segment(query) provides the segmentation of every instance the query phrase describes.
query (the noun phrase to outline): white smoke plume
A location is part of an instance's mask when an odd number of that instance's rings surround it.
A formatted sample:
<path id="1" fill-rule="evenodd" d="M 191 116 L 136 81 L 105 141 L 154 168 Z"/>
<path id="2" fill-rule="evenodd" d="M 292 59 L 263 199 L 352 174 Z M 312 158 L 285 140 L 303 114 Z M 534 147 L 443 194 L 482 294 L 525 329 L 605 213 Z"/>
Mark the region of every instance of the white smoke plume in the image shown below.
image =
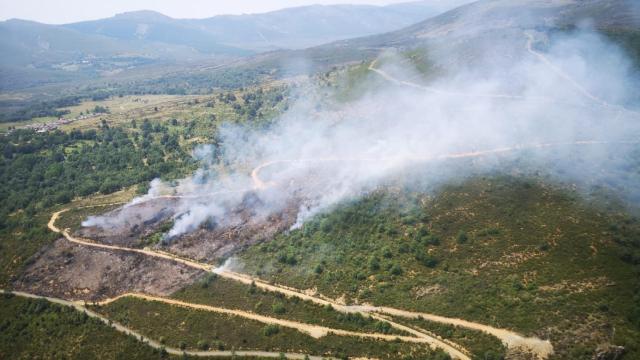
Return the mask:
<path id="1" fill-rule="evenodd" d="M 559 37 L 552 41 L 538 33 L 523 34 L 512 46 L 521 48 L 518 56 L 498 61 L 494 67 L 487 62 L 479 62 L 484 66 L 461 69 L 426 85 L 420 83 L 418 72 L 407 62 L 391 54 L 368 75 L 372 83 L 385 82 L 383 88 L 377 87 L 358 100 L 345 104 L 328 100 L 324 88 L 314 89 L 306 87 L 296 103 L 268 130 L 258 132 L 231 126 L 222 129 L 222 145 L 216 152 L 222 153 L 227 164 L 224 174 L 214 172 L 213 147 L 203 147 L 195 151 L 196 156 L 208 164 L 189 178 L 181 180 L 172 186 L 154 180 L 148 195 L 133 201 L 135 203 L 163 195 L 185 195 L 177 200 L 175 222 L 167 237 L 171 238 L 192 231 L 207 221 L 222 225 L 236 206 L 252 206 L 256 217 L 268 217 L 295 202 L 300 208 L 295 226 L 300 226 L 307 218 L 340 202 L 376 188 L 391 175 L 441 159 L 445 155 L 491 151 L 488 155 L 510 154 L 515 157 L 526 151 L 526 161 L 545 164 L 544 152 L 572 151 L 588 154 L 595 164 L 602 165 L 607 162 L 607 145 L 623 151 L 639 138 L 640 116 L 627 108 L 637 102 L 637 75 L 623 51 L 592 32 L 586 31 Z M 453 55 L 439 50 L 432 53 L 435 63 L 445 64 Z M 572 163 L 561 164 L 572 169 L 566 173 L 577 178 L 580 173 Z M 499 170 L 501 161 L 492 161 L 488 166 Z M 97 225 L 95 217 L 86 222 Z M 459 172 L 447 176 L 465 176 Z M 522 151 L 506 151 L 515 147 Z M 544 45 L 544 52 L 535 48 Z M 248 193 L 255 197 L 249 202 Z"/>

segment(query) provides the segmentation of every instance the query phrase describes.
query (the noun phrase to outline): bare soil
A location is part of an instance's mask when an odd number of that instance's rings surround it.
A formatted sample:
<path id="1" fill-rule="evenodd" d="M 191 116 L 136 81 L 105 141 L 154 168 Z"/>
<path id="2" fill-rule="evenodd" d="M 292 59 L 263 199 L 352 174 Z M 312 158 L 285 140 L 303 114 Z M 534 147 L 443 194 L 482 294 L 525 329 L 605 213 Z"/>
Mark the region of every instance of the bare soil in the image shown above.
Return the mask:
<path id="1" fill-rule="evenodd" d="M 60 238 L 51 245 L 44 248 L 36 255 L 13 285 L 16 290 L 68 299 L 94 301 L 112 297 L 129 292 L 142 292 L 162 296 L 167 296 L 181 288 L 192 283 L 205 274 L 205 272 L 172 261 L 153 258 L 141 254 L 100 249 L 74 244 Z"/>

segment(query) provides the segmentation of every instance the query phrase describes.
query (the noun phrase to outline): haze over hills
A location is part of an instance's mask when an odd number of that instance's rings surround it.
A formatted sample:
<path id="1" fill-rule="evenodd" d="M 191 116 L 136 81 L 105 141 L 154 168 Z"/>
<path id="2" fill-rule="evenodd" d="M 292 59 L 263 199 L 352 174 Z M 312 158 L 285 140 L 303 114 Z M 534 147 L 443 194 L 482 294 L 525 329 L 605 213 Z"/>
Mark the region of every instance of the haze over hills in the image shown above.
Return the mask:
<path id="1" fill-rule="evenodd" d="M 513 56 L 521 56 L 526 50 L 526 31 L 535 31 L 542 45 L 546 30 L 558 30 L 587 25 L 616 38 L 640 65 L 640 53 L 633 44 L 640 42 L 638 3 L 630 0 L 546 1 L 481 1 L 461 6 L 434 17 L 427 16 L 464 1 L 454 2 L 415 2 L 380 7 L 372 6 L 312 6 L 293 8 L 263 14 L 213 17 L 208 19 L 175 19 L 150 11 L 127 13 L 107 19 L 57 26 L 14 20 L 0 23 L 0 50 L 5 55 L 0 62 L 0 90 L 30 89 L 29 93 L 37 93 L 37 99 L 51 101 L 63 94 L 74 96 L 76 90 L 68 91 L 70 83 L 83 88 L 91 82 L 103 92 L 198 93 L 216 88 L 226 88 L 254 83 L 266 77 L 278 77 L 329 69 L 333 66 L 375 58 L 385 49 L 429 49 L 431 66 L 452 68 L 479 65 L 478 60 L 498 62 Z M 15 114 L 3 118 L 21 119 L 25 116 L 14 113 L 32 102 L 31 98 L 22 96 L 19 101 L 0 102 L 3 112 Z M 365 35 L 298 50 L 280 50 L 258 54 L 254 52 L 276 47 L 296 47 L 304 44 L 315 44 L 340 37 L 355 36 L 359 33 Z M 437 58 L 438 53 L 459 53 L 456 57 Z M 371 35 L 367 33 L 386 29 L 394 31 Z M 58 90 L 40 90 L 52 83 Z"/>
<path id="2" fill-rule="evenodd" d="M 0 23 L 0 53 L 4 54 L 0 61 L 2 77 L 0 84 L 1 89 L 14 89 L 59 82 L 109 76 L 125 70 L 156 63 L 211 60 L 218 61 L 250 55 L 258 52 L 282 48 L 302 48 L 336 40 L 395 30 L 437 14 L 467 0 L 459 0 L 451 2 L 419 2 L 382 6 L 350 5 L 310 6 L 291 8 L 261 14 L 217 16 L 205 19 L 174 19 L 154 11 L 141 11 L 119 14 L 110 18 L 63 25 L 47 25 L 31 21 L 11 20 Z"/>
<path id="3" fill-rule="evenodd" d="M 308 47 L 340 39 L 363 36 L 395 30 L 451 9 L 470 0 L 457 0 L 444 2 L 422 1 L 396 4 L 384 6 L 358 5 L 315 5 L 289 8 L 261 14 L 223 15 L 202 19 L 174 19 L 153 11 L 141 11 L 119 14 L 111 18 L 63 25 L 64 27 L 81 31 L 85 33 L 98 34 L 124 40 L 139 40 L 156 41 L 164 43 L 189 45 L 203 52 L 212 52 L 205 43 L 218 43 L 255 51 L 271 50 L 281 48 L 291 49 Z"/>
<path id="4" fill-rule="evenodd" d="M 488 0 L 470 3 L 401 29 L 381 34 L 344 40 L 303 50 L 296 53 L 303 58 L 327 58 L 322 54 L 331 54 L 335 57 L 356 60 L 367 54 L 371 56 L 379 54 L 383 49 L 405 49 L 430 47 L 430 51 L 437 52 L 438 48 L 445 48 L 444 51 L 460 53 L 462 60 L 475 49 L 492 51 L 499 47 L 501 42 L 512 44 L 515 37 L 524 45 L 516 50 L 522 53 L 525 49 L 526 37 L 522 35 L 527 31 L 537 31 L 541 34 L 550 30 L 567 30 L 583 26 L 605 32 L 628 34 L 635 39 L 640 33 L 640 5 L 632 0 L 545 1 L 527 0 Z M 511 54 L 514 49 L 501 49 Z M 450 57 L 446 60 L 451 62 L 457 60 Z M 498 53 L 494 55 L 503 56 L 507 53 Z"/>

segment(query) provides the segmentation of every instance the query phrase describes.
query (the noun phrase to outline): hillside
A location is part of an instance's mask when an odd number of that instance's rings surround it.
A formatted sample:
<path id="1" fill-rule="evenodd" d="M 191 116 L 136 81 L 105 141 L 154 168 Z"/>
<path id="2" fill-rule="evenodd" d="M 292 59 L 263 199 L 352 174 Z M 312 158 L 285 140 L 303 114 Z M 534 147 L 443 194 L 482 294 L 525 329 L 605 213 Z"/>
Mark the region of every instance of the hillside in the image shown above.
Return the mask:
<path id="1" fill-rule="evenodd" d="M 174 19 L 153 11 L 141 11 L 119 14 L 110 18 L 63 25 L 49 25 L 23 20 L 9 20 L 0 23 L 0 52 L 6 55 L 0 60 L 0 89 L 9 90 L 29 88 L 50 84 L 87 81 L 93 79 L 118 80 L 116 74 L 138 72 L 166 68 L 162 74 L 170 73 L 175 64 L 187 72 L 194 63 L 211 62 L 221 64 L 230 58 L 244 57 L 256 53 L 282 48 L 303 48 L 337 40 L 395 30 L 450 9 L 463 0 L 451 4 L 419 2 L 387 6 L 343 5 L 298 7 L 260 14 L 236 15 L 224 15 L 203 19 Z"/>
<path id="2" fill-rule="evenodd" d="M 635 2 L 631 0 L 546 1 L 522 0 L 515 1 L 485 0 L 465 5 L 399 30 L 381 34 L 335 42 L 299 51 L 273 55 L 268 61 L 277 63 L 281 57 L 298 57 L 307 61 L 318 70 L 325 70 L 337 64 L 352 62 L 373 58 L 385 50 L 405 50 L 418 49 L 422 52 L 432 53 L 429 60 L 436 66 L 453 68 L 480 65 L 477 61 L 484 58 L 489 62 L 515 56 L 522 56 L 526 51 L 526 42 L 525 31 L 536 31 L 544 38 L 546 32 L 573 29 L 583 25 L 607 34 L 614 34 L 623 46 L 628 46 L 631 54 L 636 54 L 638 29 L 640 28 L 640 13 Z M 443 60 L 438 54 L 446 54 Z"/>
<path id="3" fill-rule="evenodd" d="M 77 72 L 71 85 L 40 86 L 37 93 L 0 93 L 0 106 L 11 109 L 0 131 L 0 358 L 137 358 L 217 358 L 437 360 L 640 360 L 640 65 L 639 61 L 640 7 L 628 0 L 480 0 L 391 32 L 340 40 L 308 48 L 269 51 L 248 56 L 234 52 L 308 43 L 395 25 L 427 5 L 423 2 L 381 7 L 337 5 L 292 8 L 260 15 L 179 20 L 151 11 L 124 13 L 112 18 L 57 27 L 9 20 L 12 26 L 35 28 L 27 45 L 40 49 L 29 59 L 40 67 L 21 68 L 54 77 L 45 52 L 55 50 L 55 62 L 74 55 L 81 70 L 67 63 L 62 73 Z M 105 46 L 87 59 L 84 38 Z M 78 49 L 55 44 L 66 36 L 78 40 Z M 162 56 L 174 50 L 195 58 L 179 60 Z M 98 70 L 112 72 L 124 63 L 127 69 L 102 78 Z M 20 40 L 0 39 L 20 53 Z M 111 53 L 138 54 L 115 59 Z"/>
<path id="4" fill-rule="evenodd" d="M 124 40 L 143 40 L 191 46 L 203 52 L 212 52 L 204 43 L 216 43 L 256 51 L 262 51 L 283 48 L 291 49 L 308 47 L 341 39 L 356 37 L 395 30 L 425 19 L 455 7 L 465 1 L 460 0 L 452 2 L 430 2 L 426 1 L 396 4 L 385 6 L 355 5 L 318 5 L 295 7 L 259 14 L 229 15 L 220 15 L 203 19 L 174 19 L 155 12 L 143 11 L 120 14 L 111 18 L 65 25 L 64 27 L 92 34 L 98 34 Z"/>

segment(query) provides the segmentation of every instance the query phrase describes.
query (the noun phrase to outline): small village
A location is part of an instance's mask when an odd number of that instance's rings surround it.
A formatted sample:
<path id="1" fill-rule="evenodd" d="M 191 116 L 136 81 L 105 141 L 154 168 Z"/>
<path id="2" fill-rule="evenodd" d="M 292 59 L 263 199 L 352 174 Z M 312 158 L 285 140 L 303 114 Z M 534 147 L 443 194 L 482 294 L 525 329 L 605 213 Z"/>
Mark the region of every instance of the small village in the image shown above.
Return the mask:
<path id="1" fill-rule="evenodd" d="M 73 118 L 67 118 L 61 117 L 56 120 L 43 123 L 36 123 L 10 129 L 9 128 L 8 134 L 17 129 L 31 129 L 39 133 L 43 133 L 55 130 L 60 126 L 72 123 L 76 121 L 84 120 L 96 117 L 102 114 L 99 113 L 86 113 Z"/>

